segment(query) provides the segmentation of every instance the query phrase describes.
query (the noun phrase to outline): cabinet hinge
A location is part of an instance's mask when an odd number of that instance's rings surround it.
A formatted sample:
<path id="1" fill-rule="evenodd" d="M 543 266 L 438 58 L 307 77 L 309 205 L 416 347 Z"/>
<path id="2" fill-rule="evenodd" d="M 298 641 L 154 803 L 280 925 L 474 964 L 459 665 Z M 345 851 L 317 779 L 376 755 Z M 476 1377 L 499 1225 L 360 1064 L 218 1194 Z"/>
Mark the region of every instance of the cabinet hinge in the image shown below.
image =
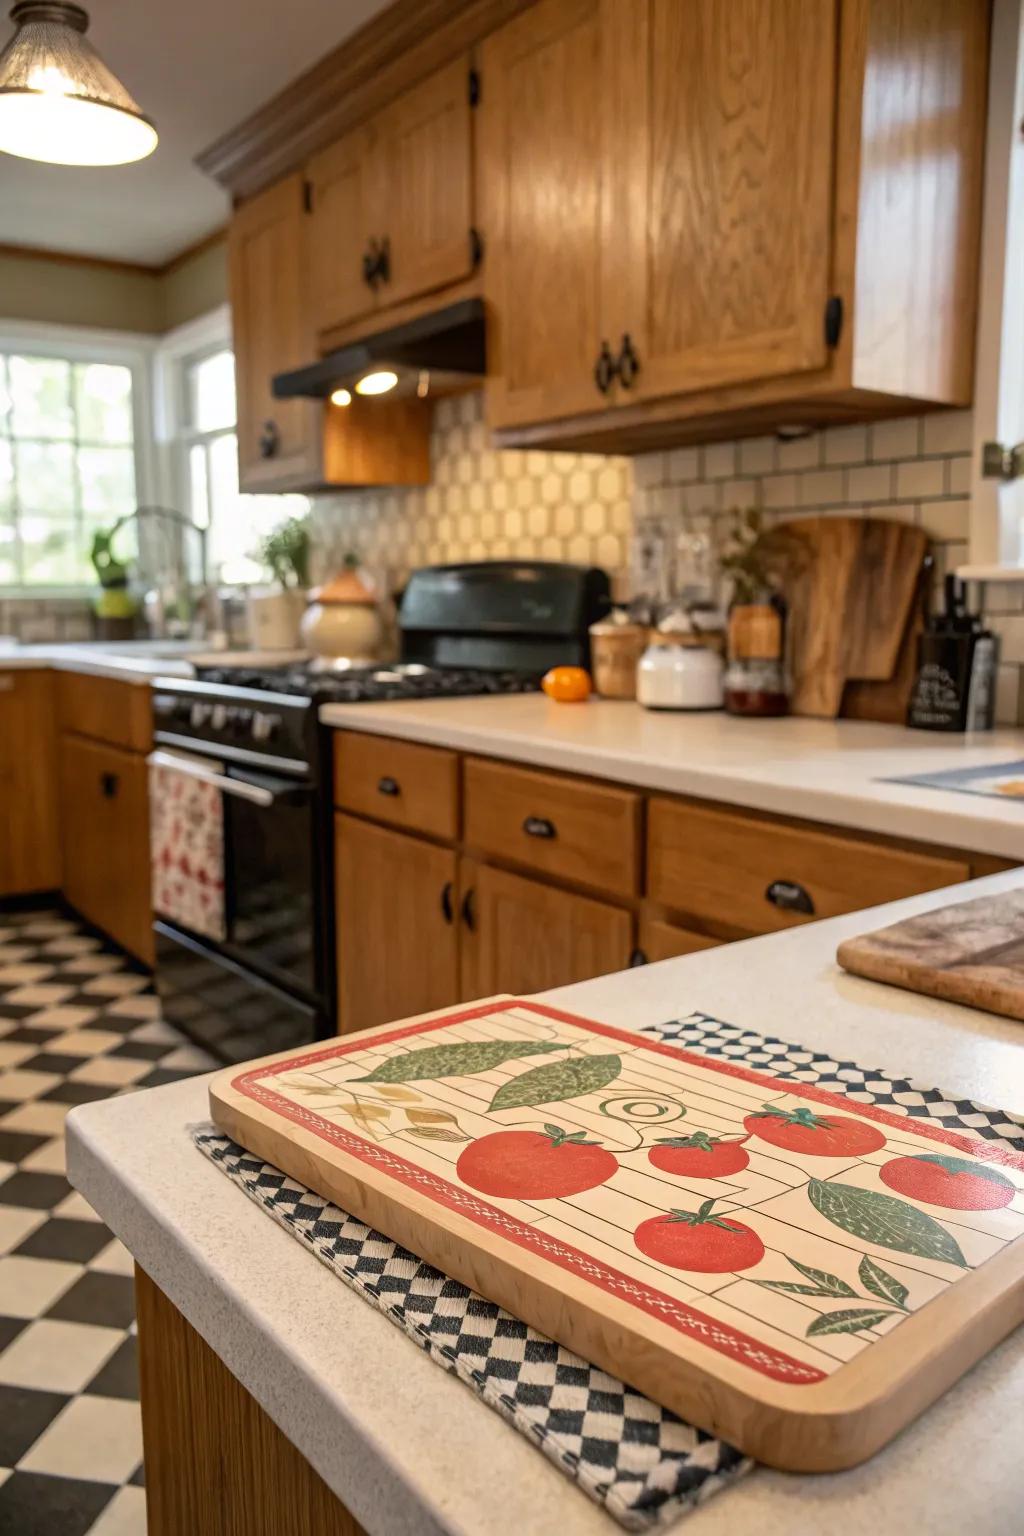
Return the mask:
<path id="1" fill-rule="evenodd" d="M 471 226 L 469 230 L 469 246 L 471 265 L 474 270 L 478 268 L 483 258 L 484 248 L 483 239 L 476 226 Z"/>
<path id="2" fill-rule="evenodd" d="M 1024 443 L 1019 443 L 1010 448 L 998 442 L 986 442 L 982 449 L 982 478 L 1010 481 L 1024 477 Z"/>
<path id="3" fill-rule="evenodd" d="M 303 181 L 302 193 L 304 210 L 307 214 L 313 212 L 313 185 L 311 181 L 307 179 Z"/>
<path id="4" fill-rule="evenodd" d="M 835 348 L 838 344 L 841 334 L 843 318 L 843 299 L 838 295 L 832 295 L 827 299 L 824 314 L 824 331 L 825 343 L 828 348 Z"/>
<path id="5" fill-rule="evenodd" d="M 468 101 L 471 108 L 475 108 L 480 104 L 481 87 L 480 76 L 477 69 L 471 68 L 468 75 Z"/>

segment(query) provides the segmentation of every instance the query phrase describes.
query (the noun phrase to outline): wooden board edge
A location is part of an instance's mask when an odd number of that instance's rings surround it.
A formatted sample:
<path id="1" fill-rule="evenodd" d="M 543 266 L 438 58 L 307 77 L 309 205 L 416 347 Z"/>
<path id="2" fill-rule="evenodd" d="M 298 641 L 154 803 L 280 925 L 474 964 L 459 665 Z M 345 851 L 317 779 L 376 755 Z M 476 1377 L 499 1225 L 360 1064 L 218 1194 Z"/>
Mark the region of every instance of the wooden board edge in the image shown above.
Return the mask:
<path id="1" fill-rule="evenodd" d="M 964 1006 L 989 1012 L 1024 1023 L 1024 994 L 994 981 L 982 981 L 975 971 L 974 975 L 941 970 L 871 950 L 863 945 L 862 938 L 846 940 L 837 948 L 836 958 L 839 965 L 850 974 L 884 985 Z M 982 990 L 985 994 L 984 1002 L 978 1000 Z M 965 960 L 964 968 L 968 973 L 971 969 Z"/>

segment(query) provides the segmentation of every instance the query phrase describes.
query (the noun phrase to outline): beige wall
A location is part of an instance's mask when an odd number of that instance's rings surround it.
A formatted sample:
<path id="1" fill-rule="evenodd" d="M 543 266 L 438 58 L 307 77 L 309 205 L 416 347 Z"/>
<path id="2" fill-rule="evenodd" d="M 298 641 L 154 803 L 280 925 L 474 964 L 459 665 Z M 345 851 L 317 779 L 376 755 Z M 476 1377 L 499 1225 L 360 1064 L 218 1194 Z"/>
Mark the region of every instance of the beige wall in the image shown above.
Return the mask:
<path id="1" fill-rule="evenodd" d="M 201 249 L 179 265 L 165 272 L 102 265 L 96 262 L 57 260 L 41 254 L 0 251 L 0 320 L 34 321 L 154 334 L 159 334 L 209 311 L 227 299 L 226 247 L 223 240 Z"/>

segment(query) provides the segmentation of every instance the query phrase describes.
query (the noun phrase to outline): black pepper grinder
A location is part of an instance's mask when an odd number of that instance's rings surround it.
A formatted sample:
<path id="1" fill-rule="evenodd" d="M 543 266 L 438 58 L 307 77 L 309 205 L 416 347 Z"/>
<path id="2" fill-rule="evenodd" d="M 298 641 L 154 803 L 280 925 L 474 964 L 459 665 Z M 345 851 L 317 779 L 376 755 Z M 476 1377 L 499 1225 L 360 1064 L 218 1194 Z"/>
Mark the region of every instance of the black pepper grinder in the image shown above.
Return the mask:
<path id="1" fill-rule="evenodd" d="M 930 616 L 924 632 L 919 636 L 917 672 L 908 708 L 907 724 L 915 728 L 952 732 L 991 729 L 994 721 L 995 679 L 997 656 L 997 638 L 984 628 L 981 616 L 967 612 L 965 584 L 952 573 L 944 578 L 944 613 Z"/>

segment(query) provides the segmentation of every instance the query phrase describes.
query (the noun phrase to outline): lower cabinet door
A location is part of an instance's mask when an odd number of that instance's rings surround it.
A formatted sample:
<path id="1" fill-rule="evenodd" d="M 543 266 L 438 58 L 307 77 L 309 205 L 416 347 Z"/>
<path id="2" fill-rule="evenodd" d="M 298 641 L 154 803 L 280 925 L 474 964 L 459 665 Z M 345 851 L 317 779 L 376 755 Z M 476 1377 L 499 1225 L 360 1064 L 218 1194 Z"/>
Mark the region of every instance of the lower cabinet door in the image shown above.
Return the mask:
<path id="1" fill-rule="evenodd" d="M 466 1001 L 496 993 L 529 994 L 624 969 L 629 963 L 632 944 L 633 915 L 607 903 L 571 893 L 464 858 L 460 868 L 462 936 L 461 994 Z"/>
<path id="2" fill-rule="evenodd" d="M 388 831 L 345 815 L 336 815 L 335 850 L 339 1032 L 346 1033 L 441 1008 L 459 1001 L 456 866 L 456 853 L 406 834 Z"/>
<path id="3" fill-rule="evenodd" d="M 57 889 L 62 880 L 56 792 L 56 746 L 52 675 L 46 670 L 0 670 L 0 897 Z"/>
<path id="4" fill-rule="evenodd" d="M 151 965 L 153 952 L 150 870 L 147 766 L 140 755 L 64 733 L 59 744 L 65 896 L 78 911 L 136 957 Z"/>

